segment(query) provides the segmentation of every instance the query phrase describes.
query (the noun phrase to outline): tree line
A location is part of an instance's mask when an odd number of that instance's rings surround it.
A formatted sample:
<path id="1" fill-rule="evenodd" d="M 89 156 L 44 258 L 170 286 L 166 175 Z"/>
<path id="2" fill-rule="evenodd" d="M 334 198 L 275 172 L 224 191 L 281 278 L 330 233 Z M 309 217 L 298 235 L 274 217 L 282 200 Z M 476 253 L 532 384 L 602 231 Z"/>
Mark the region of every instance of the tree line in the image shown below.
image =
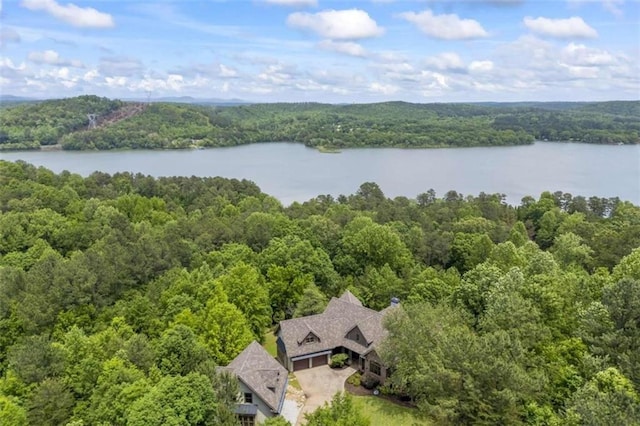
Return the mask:
<path id="1" fill-rule="evenodd" d="M 25 163 L 0 161 L 0 424 L 87 425 L 236 424 L 232 412 L 237 392 L 233 380 L 215 372 L 279 320 L 321 312 L 329 298 L 349 289 L 369 307 L 382 310 L 393 296 L 401 298 L 402 310 L 388 319 L 389 339 L 381 354 L 393 370 L 388 390 L 411 398 L 425 417 L 441 424 L 604 424 L 609 417 L 617 424 L 633 424 L 639 417 L 640 207 L 614 198 L 584 197 L 559 192 L 524 198 L 519 206 L 506 205 L 501 194 L 465 195 L 452 191 L 439 196 L 431 189 L 414 198 L 387 198 L 375 183 L 364 183 L 355 194 L 336 197 L 324 195 L 285 207 L 250 181 L 218 178 L 176 177 L 155 178 L 139 174 L 96 172 L 85 178 L 68 172 L 58 173 Z M 309 421 L 332 418 L 336 413 L 321 411 Z M 336 396 L 336 406 L 350 404 Z"/>
<path id="2" fill-rule="evenodd" d="M 640 144 L 640 101 L 581 103 L 521 105 L 501 104 L 413 104 L 401 102 L 390 102 L 374 104 L 336 105 L 310 103 L 241 105 L 225 107 L 162 103 L 149 104 L 131 117 L 89 130 L 88 114 L 96 114 L 99 118 L 110 117 L 119 110 L 133 107 L 130 103 L 91 96 L 73 98 L 0 108 L 0 149 L 38 149 L 43 146 L 58 145 L 64 149 L 175 149 L 199 147 L 215 147 L 274 141 L 288 141 L 299 142 L 311 147 L 332 148 L 367 147 L 400 147 L 404 148 L 498 146 L 531 144 L 534 140 L 567 141 L 613 144 Z"/>

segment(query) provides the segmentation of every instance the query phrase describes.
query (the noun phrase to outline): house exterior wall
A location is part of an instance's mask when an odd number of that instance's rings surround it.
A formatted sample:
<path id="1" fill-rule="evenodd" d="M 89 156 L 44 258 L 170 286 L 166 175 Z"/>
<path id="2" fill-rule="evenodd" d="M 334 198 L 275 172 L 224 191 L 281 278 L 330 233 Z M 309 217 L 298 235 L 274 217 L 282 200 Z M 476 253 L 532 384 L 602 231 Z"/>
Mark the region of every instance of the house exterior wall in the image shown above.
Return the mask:
<path id="1" fill-rule="evenodd" d="M 287 355 L 284 343 L 279 335 L 276 341 L 277 351 L 277 358 L 280 363 L 289 371 L 293 371 L 293 366 L 290 360 Z"/>
<path id="2" fill-rule="evenodd" d="M 387 377 L 387 369 L 384 364 L 375 351 L 371 351 L 370 353 L 366 355 L 364 359 L 365 363 L 364 370 L 365 374 L 370 374 L 375 375 L 379 379 L 381 384 L 383 384 Z M 370 370 L 371 362 L 375 362 L 380 365 L 380 374 L 375 374 Z"/>
<path id="3" fill-rule="evenodd" d="M 241 381 L 239 381 L 239 384 L 241 400 L 244 401 L 244 393 L 251 393 L 253 401 L 252 402 L 253 405 L 257 406 L 257 413 L 255 419 L 256 424 L 259 424 L 265 421 L 266 419 L 275 415 L 263 400 L 254 392 Z"/>
<path id="4" fill-rule="evenodd" d="M 366 347 L 366 343 L 362 334 L 359 328 L 357 326 L 347 333 L 346 338 L 353 341 L 358 343 Z"/>

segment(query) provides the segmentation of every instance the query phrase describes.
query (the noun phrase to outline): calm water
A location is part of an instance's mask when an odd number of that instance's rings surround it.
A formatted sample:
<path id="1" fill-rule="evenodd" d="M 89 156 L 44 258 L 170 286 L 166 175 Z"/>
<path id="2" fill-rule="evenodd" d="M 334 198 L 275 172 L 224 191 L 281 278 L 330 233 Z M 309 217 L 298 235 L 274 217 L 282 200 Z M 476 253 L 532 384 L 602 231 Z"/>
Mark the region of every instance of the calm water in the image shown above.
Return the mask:
<path id="1" fill-rule="evenodd" d="M 293 143 L 269 143 L 217 149 L 172 151 L 40 152 L 20 152 L 0 153 L 0 159 L 13 161 L 20 159 L 59 172 L 65 169 L 85 176 L 97 170 L 110 173 L 125 171 L 160 176 L 184 175 L 233 177 L 250 179 L 259 185 L 263 191 L 276 197 L 286 204 L 296 201 L 304 201 L 321 194 L 352 194 L 365 181 L 375 181 L 388 197 L 403 195 L 412 198 L 432 187 L 440 197 L 451 189 L 466 195 L 476 195 L 481 192 L 506 194 L 509 203 L 518 204 L 525 195 L 539 196 L 540 192 L 560 190 L 574 195 L 611 197 L 616 196 L 640 205 L 640 146 L 611 146 L 568 143 L 549 143 L 539 142 L 532 145 L 515 147 L 441 149 L 349 149 L 337 154 L 328 154 Z"/>

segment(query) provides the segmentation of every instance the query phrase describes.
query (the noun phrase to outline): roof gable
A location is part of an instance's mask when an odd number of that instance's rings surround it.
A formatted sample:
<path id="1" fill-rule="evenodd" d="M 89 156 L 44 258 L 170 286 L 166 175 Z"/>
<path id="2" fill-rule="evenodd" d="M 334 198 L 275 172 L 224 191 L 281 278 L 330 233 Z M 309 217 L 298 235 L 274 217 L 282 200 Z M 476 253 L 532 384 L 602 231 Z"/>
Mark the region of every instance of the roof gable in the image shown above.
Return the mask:
<path id="1" fill-rule="evenodd" d="M 225 369 L 232 373 L 248 387 L 275 412 L 278 412 L 285 394 L 288 378 L 288 372 L 281 364 L 268 354 L 264 348 L 254 340 L 250 345 L 241 352 Z"/>
<path id="2" fill-rule="evenodd" d="M 353 340 L 365 346 L 369 346 L 372 342 L 365 334 L 362 330 L 358 325 L 355 325 L 355 326 L 348 330 L 344 337 L 347 339 Z M 354 336 L 361 336 L 360 339 L 356 338 L 354 340 Z"/>
<path id="3" fill-rule="evenodd" d="M 319 336 L 312 331 L 309 331 L 305 337 L 298 341 L 298 345 L 314 343 L 317 342 L 321 342 L 321 340 Z M 309 342 L 308 343 L 307 339 L 312 338 L 313 340 Z"/>
<path id="4" fill-rule="evenodd" d="M 359 306 L 363 306 L 360 300 L 348 290 L 347 290 L 340 296 L 339 300 L 353 304 Z"/>

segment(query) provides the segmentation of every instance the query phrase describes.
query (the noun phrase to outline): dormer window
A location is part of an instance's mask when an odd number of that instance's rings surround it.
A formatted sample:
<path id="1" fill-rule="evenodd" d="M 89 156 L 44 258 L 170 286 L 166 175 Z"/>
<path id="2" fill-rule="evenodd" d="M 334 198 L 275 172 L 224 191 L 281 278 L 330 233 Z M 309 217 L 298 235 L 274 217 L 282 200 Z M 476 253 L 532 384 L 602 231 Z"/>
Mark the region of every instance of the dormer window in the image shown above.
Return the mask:
<path id="1" fill-rule="evenodd" d="M 310 334 L 305 338 L 304 343 L 307 344 L 308 344 L 316 342 L 317 340 L 316 336 L 312 334 Z"/>

